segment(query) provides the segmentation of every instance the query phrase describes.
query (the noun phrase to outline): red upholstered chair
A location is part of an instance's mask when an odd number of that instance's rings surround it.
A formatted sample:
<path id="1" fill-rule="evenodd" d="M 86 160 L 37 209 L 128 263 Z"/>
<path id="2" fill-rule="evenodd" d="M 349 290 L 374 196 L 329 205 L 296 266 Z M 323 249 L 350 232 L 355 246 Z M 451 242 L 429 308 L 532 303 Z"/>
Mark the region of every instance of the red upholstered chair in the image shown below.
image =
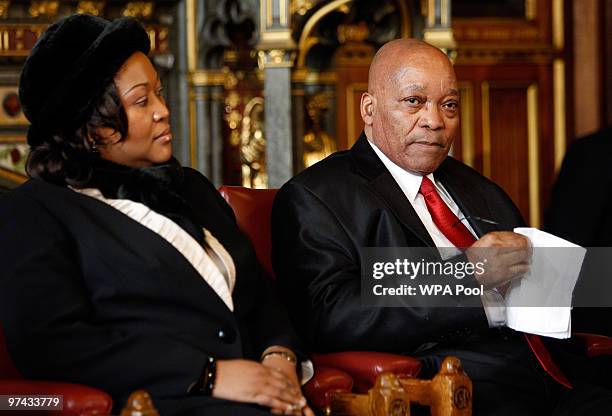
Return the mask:
<path id="1" fill-rule="evenodd" d="M 329 404 L 329 392 L 334 390 L 349 391 L 352 386 L 356 393 L 364 393 L 373 386 L 378 375 L 385 371 L 391 371 L 398 375 L 415 377 L 420 369 L 420 363 L 415 359 L 401 355 L 382 353 L 358 351 L 347 351 L 338 353 L 320 354 L 314 354 L 312 358 L 315 365 L 315 376 L 304 388 L 304 392 L 314 407 L 322 409 Z M 233 209 L 239 226 L 253 243 L 259 260 L 270 277 L 275 278 L 271 263 L 271 246 L 270 221 L 272 204 L 277 191 L 273 189 L 255 189 L 233 186 L 221 186 L 220 192 Z M 347 381 L 347 373 L 350 377 Z"/>
<path id="2" fill-rule="evenodd" d="M 49 414 L 67 416 L 102 416 L 110 414 L 112 407 L 112 398 L 104 392 L 90 387 L 75 384 L 58 382 L 24 380 L 15 367 L 8 352 L 1 324 L 0 325 L 0 395 L 63 395 L 63 411 L 44 413 Z M 23 411 L 19 411 L 14 414 L 27 414 Z"/>

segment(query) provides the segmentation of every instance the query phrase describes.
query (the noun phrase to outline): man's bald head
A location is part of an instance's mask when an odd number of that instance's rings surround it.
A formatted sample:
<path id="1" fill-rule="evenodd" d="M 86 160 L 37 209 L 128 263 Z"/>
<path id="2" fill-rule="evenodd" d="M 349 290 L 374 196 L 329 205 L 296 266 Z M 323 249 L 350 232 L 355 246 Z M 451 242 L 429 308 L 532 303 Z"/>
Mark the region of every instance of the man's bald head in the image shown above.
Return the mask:
<path id="1" fill-rule="evenodd" d="M 372 61 L 369 69 L 368 88 L 368 92 L 373 94 L 382 88 L 389 87 L 398 73 L 406 69 L 406 65 L 425 66 L 432 64 L 440 64 L 449 68 L 454 77 L 454 71 L 448 57 L 439 49 L 425 42 L 415 39 L 408 39 L 404 38 L 394 40 L 387 43 L 380 48 L 375 55 Z"/>
<path id="2" fill-rule="evenodd" d="M 459 95 L 456 78 L 452 65 L 444 53 L 429 44 L 413 39 L 399 39 L 385 44 L 377 53 L 370 66 L 368 91 L 361 96 L 361 115 L 365 124 L 364 131 L 366 136 L 390 159 L 405 170 L 425 175 L 434 171 L 446 157 L 455 136 L 459 123 L 458 111 L 459 103 Z"/>

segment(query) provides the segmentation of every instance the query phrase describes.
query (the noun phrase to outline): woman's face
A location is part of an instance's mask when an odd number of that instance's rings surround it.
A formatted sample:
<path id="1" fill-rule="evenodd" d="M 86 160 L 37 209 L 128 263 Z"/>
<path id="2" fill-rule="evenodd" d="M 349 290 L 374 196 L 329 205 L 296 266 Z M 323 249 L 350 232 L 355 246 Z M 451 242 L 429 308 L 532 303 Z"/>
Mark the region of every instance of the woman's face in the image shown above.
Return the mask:
<path id="1" fill-rule="evenodd" d="M 131 167 L 144 167 L 165 162 L 172 156 L 172 135 L 169 122 L 169 112 L 162 94 L 162 88 L 157 72 L 146 55 L 141 52 L 136 52 L 128 58 L 119 70 L 114 80 L 115 85 L 126 114 L 128 123 L 127 136 L 120 140 L 120 134 L 110 129 L 102 129 L 98 132 L 104 141 L 98 146 L 101 156 L 108 160 Z"/>

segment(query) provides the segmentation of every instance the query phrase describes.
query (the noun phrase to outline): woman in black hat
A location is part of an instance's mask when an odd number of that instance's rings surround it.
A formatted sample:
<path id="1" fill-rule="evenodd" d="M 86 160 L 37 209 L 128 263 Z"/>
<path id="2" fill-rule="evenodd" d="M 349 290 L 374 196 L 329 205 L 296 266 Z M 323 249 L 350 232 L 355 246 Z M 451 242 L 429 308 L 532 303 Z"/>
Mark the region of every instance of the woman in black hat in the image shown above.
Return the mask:
<path id="1" fill-rule="evenodd" d="M 269 280 L 264 278 L 250 242 L 238 230 L 232 211 L 207 179 L 194 170 L 181 167 L 172 156 L 172 135 L 160 80 L 147 55 L 150 46 L 146 32 L 133 18 L 110 21 L 86 15 L 73 15 L 51 25 L 34 47 L 23 68 L 19 91 L 24 111 L 31 124 L 27 135 L 31 150 L 26 168 L 33 179 L 11 192 L 0 204 L 0 264 L 0 313 L 11 356 L 25 377 L 82 383 L 103 389 L 113 396 L 117 410 L 132 390 L 147 388 L 161 414 L 265 414 L 271 409 L 278 414 L 311 414 L 300 391 L 296 371 L 296 341 L 285 314 L 273 296 Z"/>

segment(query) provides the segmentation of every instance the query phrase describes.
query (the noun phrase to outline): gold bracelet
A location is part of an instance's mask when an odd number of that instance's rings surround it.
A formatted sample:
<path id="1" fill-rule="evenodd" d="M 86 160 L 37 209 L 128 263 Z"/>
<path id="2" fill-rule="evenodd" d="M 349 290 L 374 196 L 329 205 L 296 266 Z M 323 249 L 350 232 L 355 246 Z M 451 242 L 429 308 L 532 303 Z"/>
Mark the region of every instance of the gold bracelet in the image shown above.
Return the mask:
<path id="1" fill-rule="evenodd" d="M 294 364 L 297 364 L 297 360 L 295 354 L 284 351 L 271 351 L 264 354 L 261 359 L 262 362 L 267 358 L 274 356 L 280 356 L 287 360 L 288 361 Z"/>

